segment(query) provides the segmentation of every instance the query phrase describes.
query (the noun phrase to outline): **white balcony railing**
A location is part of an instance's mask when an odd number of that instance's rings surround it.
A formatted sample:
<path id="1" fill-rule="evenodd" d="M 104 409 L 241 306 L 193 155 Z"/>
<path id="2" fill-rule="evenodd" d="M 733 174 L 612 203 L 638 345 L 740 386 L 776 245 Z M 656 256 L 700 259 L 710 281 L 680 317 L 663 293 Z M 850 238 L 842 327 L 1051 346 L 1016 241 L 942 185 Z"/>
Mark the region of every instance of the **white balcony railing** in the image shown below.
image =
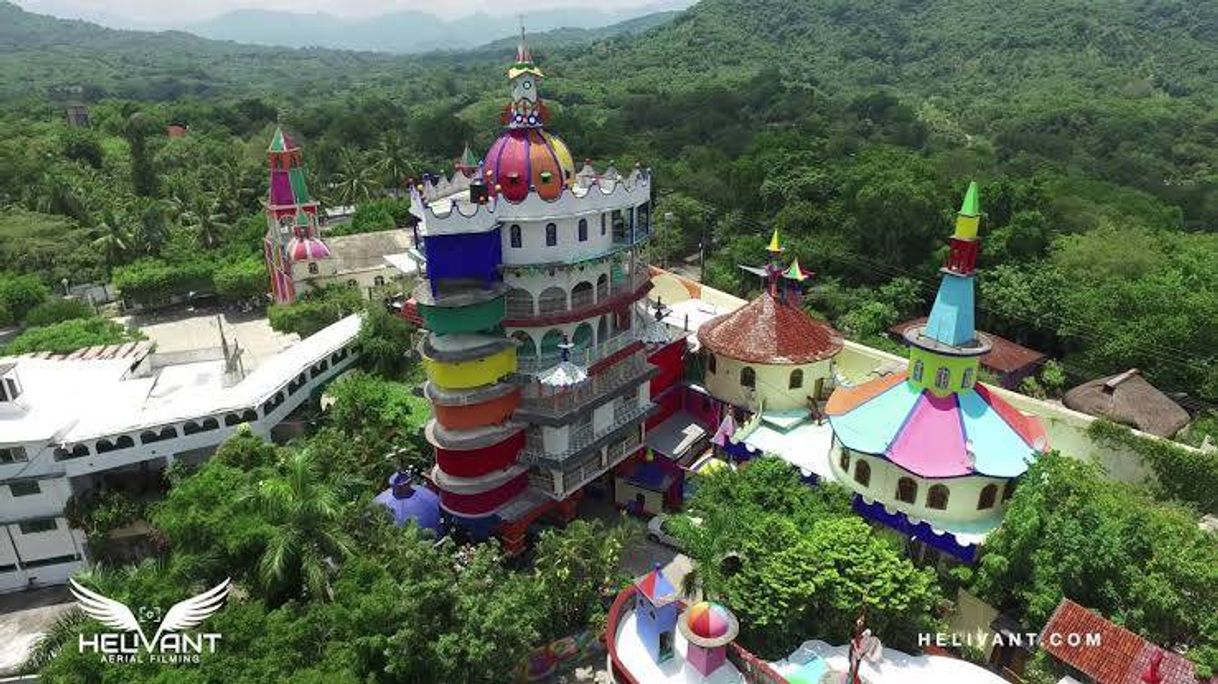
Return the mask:
<path id="1" fill-rule="evenodd" d="M 558 388 L 544 385 L 535 379 L 531 379 L 522 386 L 522 408 L 535 413 L 547 415 L 562 415 L 620 388 L 644 375 L 651 368 L 642 354 L 636 353 L 609 368 L 575 385 Z"/>
<path id="2" fill-rule="evenodd" d="M 569 358 L 572 363 L 586 368 L 611 355 L 639 340 L 638 333 L 632 329 L 618 332 L 607 340 L 597 345 L 581 349 L 571 349 Z M 562 359 L 561 352 L 557 352 L 536 356 L 518 356 L 518 365 L 519 373 L 532 374 L 539 373 L 560 363 Z"/>
<path id="3" fill-rule="evenodd" d="M 602 287 L 596 292 L 590 289 L 569 293 L 569 296 L 541 299 L 536 302 L 516 299 L 509 297 L 506 304 L 506 318 L 510 320 L 518 320 L 544 316 L 560 315 L 588 310 L 626 294 L 635 292 L 651 279 L 647 265 L 637 261 L 621 281 Z"/>
<path id="4" fill-rule="evenodd" d="M 601 430 L 594 430 L 590 421 L 579 426 L 569 428 L 567 447 L 559 452 L 547 452 L 539 431 L 530 430 L 526 438 L 526 445 L 521 455 L 521 462 L 528 464 L 546 464 L 552 466 L 563 462 L 584 450 L 587 446 L 603 436 L 628 424 L 638 421 L 647 414 L 653 404 L 647 403 L 639 406 L 632 397 L 629 407 L 621 406 L 615 409 L 613 422 Z"/>

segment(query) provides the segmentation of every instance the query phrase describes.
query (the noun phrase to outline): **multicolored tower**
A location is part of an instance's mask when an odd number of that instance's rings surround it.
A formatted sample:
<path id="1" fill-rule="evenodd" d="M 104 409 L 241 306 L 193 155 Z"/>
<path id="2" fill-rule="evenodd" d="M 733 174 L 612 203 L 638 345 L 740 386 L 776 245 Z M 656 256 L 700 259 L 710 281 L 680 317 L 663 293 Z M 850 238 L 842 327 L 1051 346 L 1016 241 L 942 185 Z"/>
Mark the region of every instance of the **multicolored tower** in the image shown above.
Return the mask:
<path id="1" fill-rule="evenodd" d="M 941 284 L 926 325 L 911 328 L 904 334 L 911 347 L 907 371 L 878 378 L 857 386 L 840 386 L 830 398 L 826 410 L 834 430 L 837 449 L 830 462 L 834 477 L 856 492 L 855 507 L 863 516 L 882 521 L 936 548 L 970 562 L 987 534 L 998 525 L 1018 479 L 1037 455 L 1048 448 L 1046 433 L 1037 419 L 1022 414 L 977 379 L 980 358 L 992 344 L 974 328 L 974 286 L 980 212 L 977 186 L 971 183 L 959 212 Z"/>
<path id="2" fill-rule="evenodd" d="M 264 249 L 272 296 L 277 303 L 290 303 L 295 301 L 301 283 L 318 276 L 333 276 L 336 268 L 329 249 L 321 239 L 318 228 L 318 204 L 310 198 L 305 179 L 301 149 L 277 126 L 268 149 L 268 160 L 270 179 L 266 210 L 268 226 Z"/>
<path id="3" fill-rule="evenodd" d="M 440 492 L 442 505 L 458 525 L 478 536 L 497 532 L 509 549 L 521 548 L 530 521 L 556 506 L 563 517 L 571 516 L 582 488 L 640 449 L 644 420 L 652 409 L 647 382 L 655 369 L 647 363 L 636 304 L 650 288 L 649 272 L 635 252 L 651 232 L 650 173 L 640 167 L 624 178 L 611 168 L 600 174 L 587 165 L 577 174 L 566 143 L 544 129 L 547 111 L 537 91 L 542 76 L 523 39 L 508 73 L 513 98 L 504 113 L 505 128 L 475 172 L 431 181 L 412 189 L 412 211 L 417 218 L 416 241 L 424 279 L 413 294 L 428 334 L 420 349 L 429 379 L 425 391 L 436 412 L 425 433 L 437 452 L 431 479 Z"/>

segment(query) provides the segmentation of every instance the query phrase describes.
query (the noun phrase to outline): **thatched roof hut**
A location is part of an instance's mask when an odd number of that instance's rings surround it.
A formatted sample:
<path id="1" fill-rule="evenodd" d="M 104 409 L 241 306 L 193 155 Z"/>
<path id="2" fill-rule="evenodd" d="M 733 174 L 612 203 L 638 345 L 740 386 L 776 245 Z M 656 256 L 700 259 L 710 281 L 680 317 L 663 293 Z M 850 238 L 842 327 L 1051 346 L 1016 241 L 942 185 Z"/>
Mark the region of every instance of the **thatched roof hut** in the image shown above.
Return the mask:
<path id="1" fill-rule="evenodd" d="M 1167 438 L 1172 437 L 1188 424 L 1190 418 L 1187 412 L 1145 379 L 1136 368 L 1119 374 L 1089 381 L 1070 390 L 1064 396 L 1064 404 L 1072 409 L 1127 425 L 1144 432 Z"/>

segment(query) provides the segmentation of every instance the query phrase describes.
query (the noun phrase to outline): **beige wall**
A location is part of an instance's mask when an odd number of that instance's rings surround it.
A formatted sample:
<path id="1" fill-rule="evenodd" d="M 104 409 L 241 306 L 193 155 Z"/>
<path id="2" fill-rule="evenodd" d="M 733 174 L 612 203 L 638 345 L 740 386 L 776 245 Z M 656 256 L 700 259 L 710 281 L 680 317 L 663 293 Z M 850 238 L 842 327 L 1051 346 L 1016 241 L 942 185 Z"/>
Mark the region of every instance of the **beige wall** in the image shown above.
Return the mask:
<path id="1" fill-rule="evenodd" d="M 988 635 L 983 650 L 986 658 L 989 659 L 994 647 L 993 632 L 990 626 L 1000 612 L 984 601 L 963 589 L 959 589 L 957 596 L 955 610 L 950 617 L 948 625 L 950 632 L 960 636 L 962 640 L 971 638 L 976 642 L 978 632 Z"/>
<path id="2" fill-rule="evenodd" d="M 881 502 L 891 509 L 900 511 L 915 520 L 924 520 L 930 523 L 963 523 L 979 521 L 999 517 L 1005 510 L 1006 506 L 1002 499 L 1003 490 L 1006 483 L 1005 479 L 974 476 L 930 480 L 918 477 L 884 459 L 850 452 L 850 474 L 841 470 L 841 447 L 836 441 L 829 461 L 832 473 L 838 481 L 867 499 Z M 949 489 L 948 507 L 944 510 L 931 509 L 926 506 L 930 487 L 937 484 L 944 485 Z M 897 501 L 896 496 L 898 479 L 909 476 L 918 485 L 914 504 Z M 994 507 L 978 510 L 978 503 L 982 489 L 991 483 L 997 487 Z M 866 462 L 870 468 L 870 483 L 865 487 L 854 480 L 859 462 Z"/>
<path id="3" fill-rule="evenodd" d="M 808 407 L 807 397 L 815 394 L 818 379 L 826 389 L 831 386 L 833 374 L 831 359 L 808 364 L 790 365 L 772 365 L 748 363 L 720 355 L 715 355 L 715 373 L 710 373 L 709 366 L 705 378 L 706 388 L 712 396 L 734 405 L 756 409 L 759 399 L 763 399 L 765 410 L 784 410 Z M 753 368 L 756 377 L 755 388 L 743 387 L 740 382 L 741 372 L 746 367 Z M 797 369 L 803 372 L 802 386 L 793 389 L 789 387 L 791 373 Z"/>

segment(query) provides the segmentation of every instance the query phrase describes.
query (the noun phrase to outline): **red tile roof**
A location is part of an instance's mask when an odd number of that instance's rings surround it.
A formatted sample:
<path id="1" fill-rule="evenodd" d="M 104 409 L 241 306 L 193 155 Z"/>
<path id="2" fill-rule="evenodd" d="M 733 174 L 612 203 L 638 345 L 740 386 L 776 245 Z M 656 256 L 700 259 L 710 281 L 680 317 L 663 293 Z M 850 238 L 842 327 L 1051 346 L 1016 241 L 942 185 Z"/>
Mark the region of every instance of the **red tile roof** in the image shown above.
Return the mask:
<path id="1" fill-rule="evenodd" d="M 980 357 L 981 364 L 986 368 L 1001 374 L 1011 373 L 1039 363 L 1046 358 L 1045 354 L 1023 346 L 1015 342 L 993 334 L 979 331 L 991 342 L 992 346 L 991 350 Z M 927 323 L 926 316 L 893 325 L 889 329 L 890 333 L 903 339 L 904 332 L 909 328 Z"/>
<path id="2" fill-rule="evenodd" d="M 700 327 L 697 335 L 700 342 L 714 353 L 747 362 L 771 364 L 802 364 L 829 358 L 842 349 L 842 336 L 829 325 L 814 320 L 804 311 L 774 299 L 770 294 L 765 293 L 736 311 L 713 318 Z"/>
<path id="3" fill-rule="evenodd" d="M 1096 684 L 1144 684 L 1142 676 L 1148 672 L 1156 653 L 1163 653 L 1159 668 L 1160 684 L 1198 684 L 1193 665 L 1187 658 L 1158 646 L 1068 599 L 1063 599 L 1040 634 L 1039 645 L 1055 658 L 1095 680 Z M 1088 635 L 1098 635 L 1099 644 L 1086 642 Z M 1218 684 L 1217 677 L 1209 680 L 1209 684 Z"/>

